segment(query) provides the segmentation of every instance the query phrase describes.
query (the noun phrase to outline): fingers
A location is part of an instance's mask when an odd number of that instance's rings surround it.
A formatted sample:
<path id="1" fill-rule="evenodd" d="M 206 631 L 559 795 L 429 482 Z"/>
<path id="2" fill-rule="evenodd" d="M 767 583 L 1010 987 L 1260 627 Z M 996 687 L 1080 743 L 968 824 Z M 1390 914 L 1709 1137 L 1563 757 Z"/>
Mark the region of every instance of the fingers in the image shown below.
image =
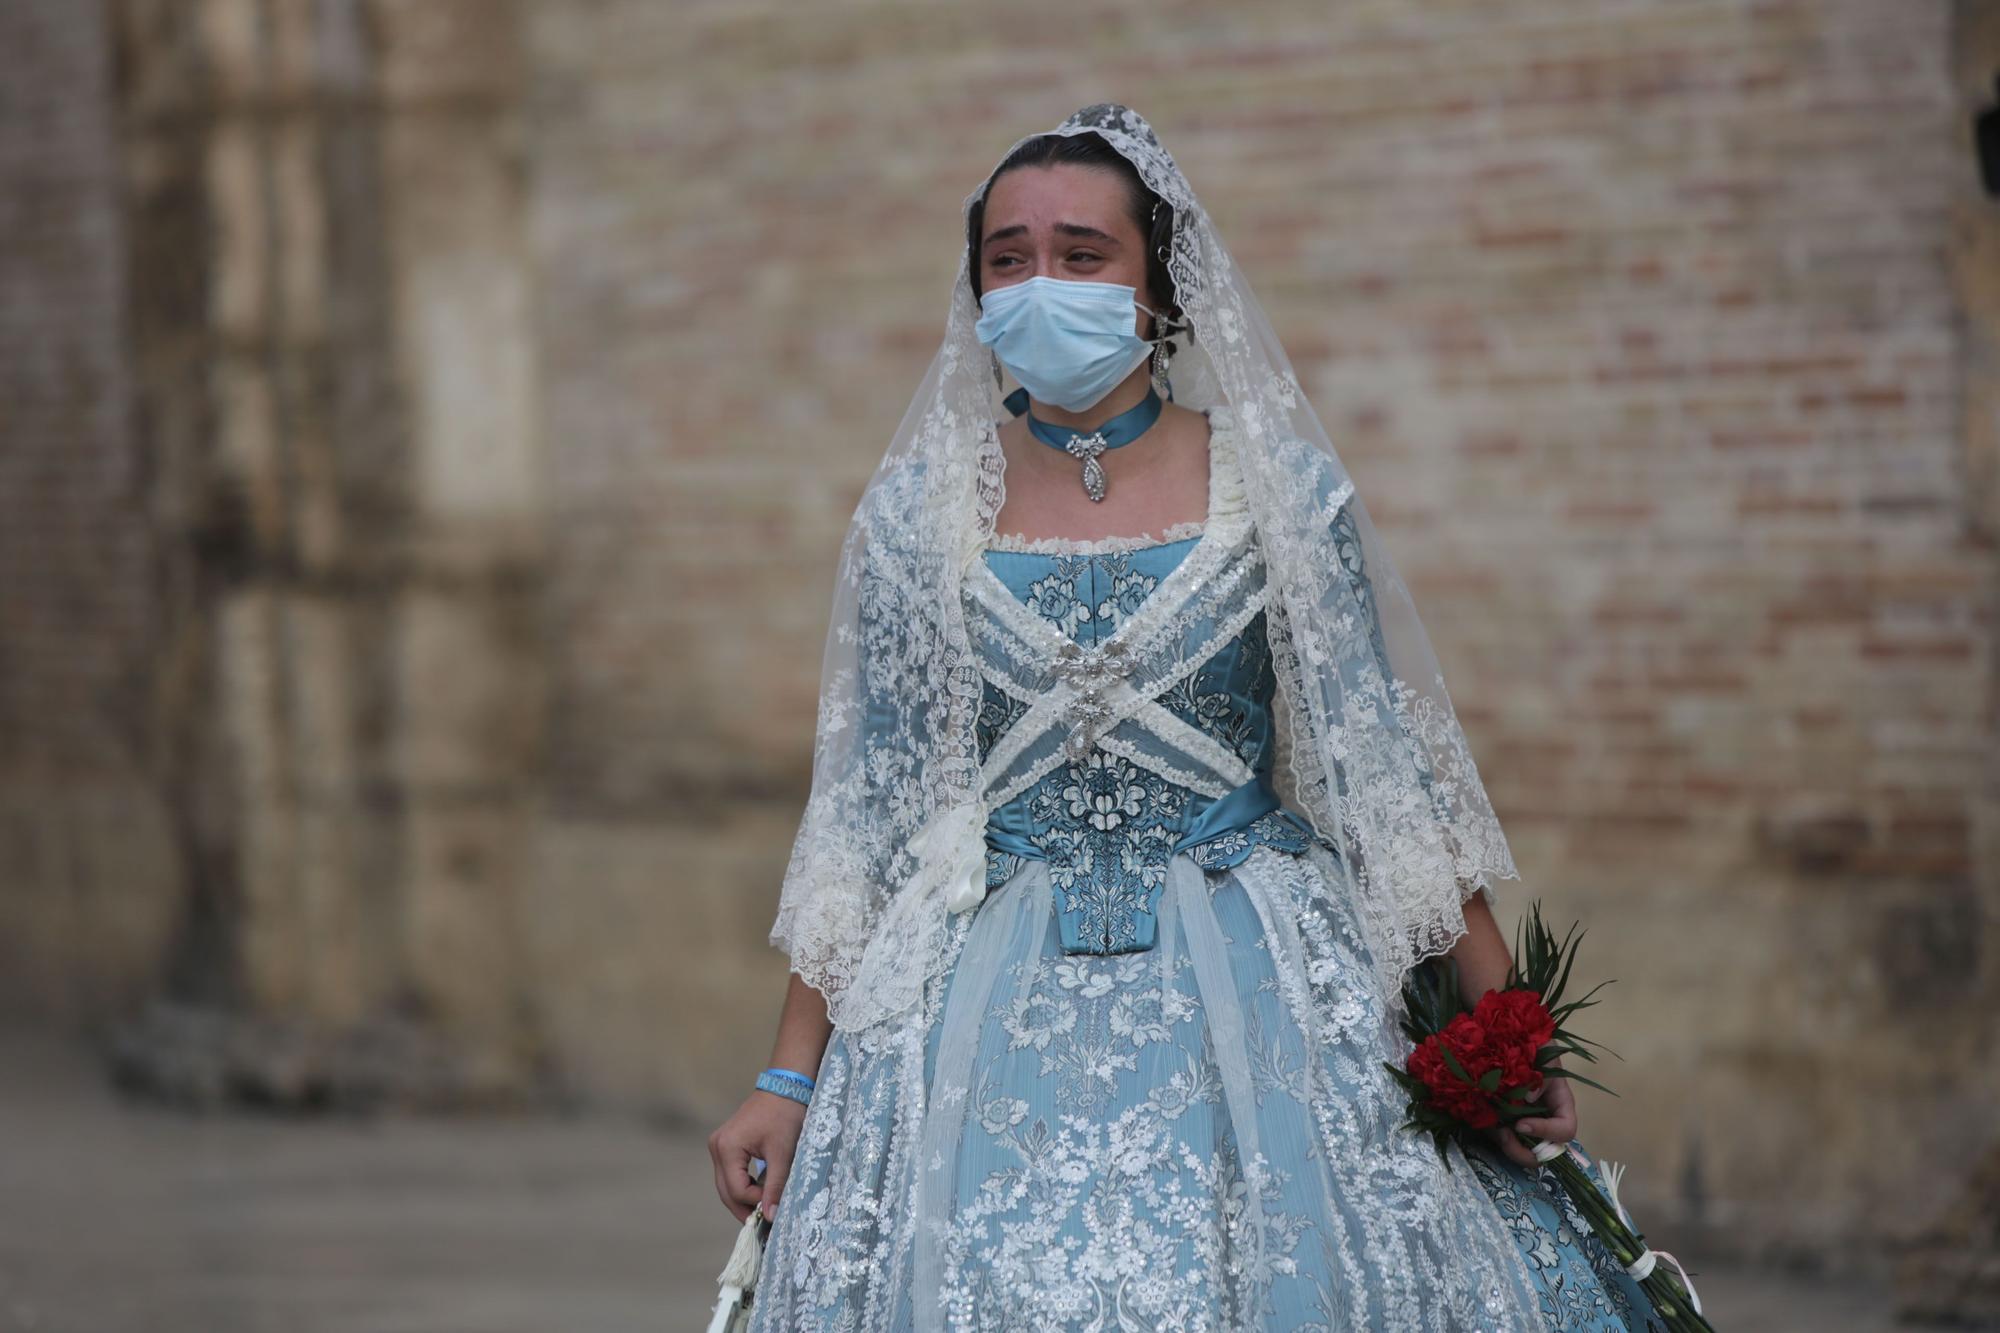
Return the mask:
<path id="1" fill-rule="evenodd" d="M 1537 1165 L 1531 1147 L 1523 1142 L 1514 1128 L 1504 1125 L 1499 1128 L 1497 1136 L 1500 1149 L 1507 1158 L 1522 1168 L 1531 1170 Z M 1523 1125 L 1527 1122 L 1516 1122 Z"/>
<path id="2" fill-rule="evenodd" d="M 1577 1130 L 1577 1116 L 1573 1093 L 1565 1079 L 1550 1078 L 1545 1087 L 1541 1100 L 1550 1107 L 1550 1113 L 1545 1116 L 1526 1118 L 1515 1122 L 1520 1130 L 1545 1141 L 1561 1144 L 1575 1139 Z"/>
<path id="3" fill-rule="evenodd" d="M 774 1218 L 790 1168 L 792 1157 L 791 1152 L 778 1149 L 774 1145 L 771 1156 L 767 1160 L 763 1180 L 761 1206 L 767 1219 Z"/>
<path id="4" fill-rule="evenodd" d="M 758 1201 L 760 1191 L 749 1175 L 748 1169 L 752 1154 L 747 1146 L 735 1143 L 721 1129 L 710 1136 L 709 1144 L 718 1194 L 722 1201 L 739 1223 L 744 1221 Z"/>
<path id="5" fill-rule="evenodd" d="M 714 1170 L 716 1188 L 718 1196 L 726 1208 L 739 1223 L 748 1217 L 749 1207 L 737 1204 L 723 1168 L 718 1161 Z"/>

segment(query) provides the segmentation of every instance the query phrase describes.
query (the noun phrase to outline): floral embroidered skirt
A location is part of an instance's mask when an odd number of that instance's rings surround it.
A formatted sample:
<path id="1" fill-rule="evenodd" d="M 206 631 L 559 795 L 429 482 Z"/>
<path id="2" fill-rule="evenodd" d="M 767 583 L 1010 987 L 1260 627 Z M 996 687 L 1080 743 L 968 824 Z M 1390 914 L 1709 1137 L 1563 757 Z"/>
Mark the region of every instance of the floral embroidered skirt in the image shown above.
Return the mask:
<path id="1" fill-rule="evenodd" d="M 1526 1171 L 1484 1145 L 1441 1158 L 1429 1136 L 1402 1130 L 1403 1095 L 1382 1065 L 1408 1050 L 1370 977 L 1365 931 L 1352 915 L 1339 858 L 1318 847 L 1299 855 L 1264 849 L 1230 870 L 1204 871 L 1183 855 L 1171 861 L 1154 950 L 1109 956 L 1062 952 L 1045 864 L 1031 861 L 957 924 L 957 960 L 910 1013 L 862 1031 L 838 1031 L 829 1045 L 759 1282 L 753 1327 L 758 1333 L 885 1330 L 1644 1330 L 1654 1326 L 1645 1296 L 1568 1206 L 1545 1168 Z"/>

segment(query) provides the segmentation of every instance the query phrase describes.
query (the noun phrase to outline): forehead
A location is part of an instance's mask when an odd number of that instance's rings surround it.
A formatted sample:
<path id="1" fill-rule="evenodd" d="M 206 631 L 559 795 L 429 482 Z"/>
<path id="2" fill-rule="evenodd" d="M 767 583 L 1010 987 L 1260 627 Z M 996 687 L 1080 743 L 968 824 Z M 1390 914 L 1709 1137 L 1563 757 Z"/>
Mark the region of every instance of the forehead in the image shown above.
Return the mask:
<path id="1" fill-rule="evenodd" d="M 1118 174 L 1069 162 L 1012 169 L 995 181 L 986 193 L 984 223 L 986 231 L 1017 223 L 1046 226 L 1061 221 L 1091 225 L 1116 234 L 1137 232 L 1127 213 L 1127 186 Z"/>

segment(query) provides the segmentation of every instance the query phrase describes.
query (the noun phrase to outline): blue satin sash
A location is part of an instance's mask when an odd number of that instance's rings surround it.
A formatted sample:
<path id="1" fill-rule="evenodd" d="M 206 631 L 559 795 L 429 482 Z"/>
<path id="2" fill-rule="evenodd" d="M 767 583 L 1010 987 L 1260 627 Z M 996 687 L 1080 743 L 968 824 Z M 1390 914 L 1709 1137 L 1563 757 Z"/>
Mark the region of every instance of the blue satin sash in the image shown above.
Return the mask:
<path id="1" fill-rule="evenodd" d="M 1194 814 L 1185 833 L 1170 847 L 1173 854 L 1190 853 L 1232 834 L 1246 832 L 1260 819 L 1275 812 L 1306 840 L 1314 838 L 1311 825 L 1293 811 L 1285 809 L 1267 773 L 1259 772 L 1250 780 L 1217 798 L 1195 798 L 1188 803 Z M 985 838 L 989 848 L 1031 860 L 1046 859 L 1043 851 L 1030 836 L 1034 826 L 1024 798 L 1018 798 L 995 809 L 989 817 Z M 1057 917 L 1066 953 L 1104 953 L 1103 945 L 1083 932 L 1079 913 L 1058 907 Z M 1158 888 L 1153 889 L 1142 909 L 1131 917 L 1134 934 L 1128 946 L 1116 952 L 1143 951 L 1155 947 L 1157 915 L 1152 909 Z M 1222 858 L 1222 863 L 1232 863 L 1251 849 L 1246 844 L 1236 858 Z"/>

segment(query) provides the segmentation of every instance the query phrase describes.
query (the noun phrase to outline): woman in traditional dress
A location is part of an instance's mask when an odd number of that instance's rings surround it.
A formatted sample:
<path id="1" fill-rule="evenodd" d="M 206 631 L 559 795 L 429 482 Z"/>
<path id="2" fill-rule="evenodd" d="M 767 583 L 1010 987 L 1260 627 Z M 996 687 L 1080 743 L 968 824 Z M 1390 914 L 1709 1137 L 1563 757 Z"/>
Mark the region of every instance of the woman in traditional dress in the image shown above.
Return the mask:
<path id="1" fill-rule="evenodd" d="M 1016 145 L 965 203 L 966 241 L 942 345 L 856 511 L 842 557 L 824 665 L 811 797 L 792 854 L 773 936 L 795 968 L 769 1070 L 711 1141 L 719 1194 L 739 1220 L 761 1207 L 775 1220 L 753 1310 L 759 1331 L 1143 1329 L 1624 1330 L 1648 1327 L 1646 1298 L 1575 1215 L 1521 1139 L 1502 1126 L 1469 1153 L 1401 1128 L 1405 1098 L 1383 1066 L 1406 1058 L 1400 985 L 1413 964 L 1449 951 L 1468 996 L 1502 983 L 1511 959 L 1489 907 L 1495 880 L 1518 877 L 1408 595 L 1248 285 L 1152 127 L 1127 107 L 1099 103 Z M 1550 1077 L 1529 1132 L 1583 1160 L 1568 1082 Z"/>

